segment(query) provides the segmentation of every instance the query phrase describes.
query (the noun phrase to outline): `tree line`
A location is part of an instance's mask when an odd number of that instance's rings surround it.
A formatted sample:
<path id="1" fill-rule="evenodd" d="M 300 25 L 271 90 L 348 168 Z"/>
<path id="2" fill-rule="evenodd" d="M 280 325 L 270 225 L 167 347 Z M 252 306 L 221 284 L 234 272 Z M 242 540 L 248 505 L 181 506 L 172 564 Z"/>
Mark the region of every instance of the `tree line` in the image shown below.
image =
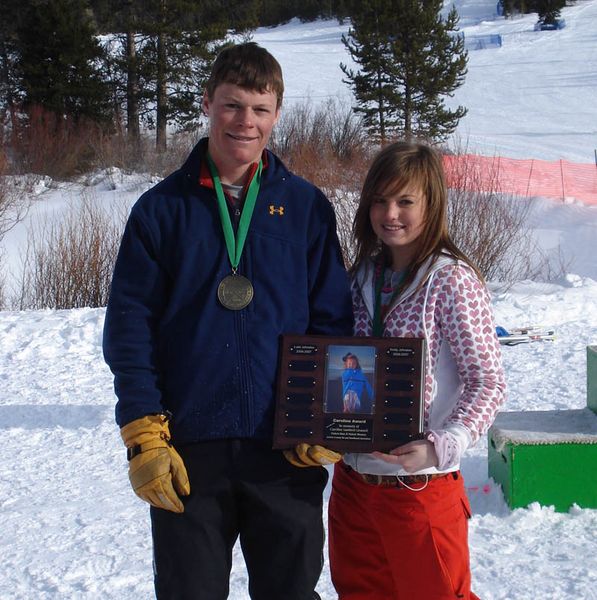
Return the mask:
<path id="1" fill-rule="evenodd" d="M 549 25 L 555 24 L 560 17 L 561 11 L 566 5 L 566 0 L 499 0 L 498 3 L 502 9 L 502 13 L 506 16 L 510 16 L 519 13 L 525 14 L 535 12 L 538 14 L 539 22 Z"/>
<path id="2" fill-rule="evenodd" d="M 353 87 L 356 113 L 362 116 L 364 126 L 382 143 L 395 136 L 442 140 L 453 131 L 466 111 L 463 106 L 449 111 L 444 102 L 463 83 L 466 72 L 467 57 L 462 38 L 457 33 L 458 16 L 454 8 L 442 17 L 442 0 L 143 0 L 3 0 L 0 9 L 0 127 L 12 135 L 26 128 L 37 108 L 54 117 L 56 124 L 90 122 L 109 132 L 121 126 L 133 147 L 140 142 L 142 130 L 154 130 L 157 151 L 166 150 L 168 127 L 191 130 L 198 126 L 202 91 L 214 57 L 232 37 L 237 40 L 248 39 L 256 26 L 275 25 L 296 17 L 305 20 L 324 18 L 350 19 L 351 27 L 342 40 L 357 68 L 341 65 L 347 85 Z"/>

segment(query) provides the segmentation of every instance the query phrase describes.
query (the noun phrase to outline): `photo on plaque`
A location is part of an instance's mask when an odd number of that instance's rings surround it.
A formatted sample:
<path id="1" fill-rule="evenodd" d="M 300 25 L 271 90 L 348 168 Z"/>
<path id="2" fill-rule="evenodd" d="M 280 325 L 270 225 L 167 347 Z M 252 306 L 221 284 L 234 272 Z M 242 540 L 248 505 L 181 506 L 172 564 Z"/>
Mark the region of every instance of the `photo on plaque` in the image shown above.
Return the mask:
<path id="1" fill-rule="evenodd" d="M 373 414 L 375 410 L 375 390 L 376 348 L 372 346 L 362 346 L 330 345 L 328 349 L 325 380 L 326 382 L 323 407 L 324 413 L 361 414 Z"/>

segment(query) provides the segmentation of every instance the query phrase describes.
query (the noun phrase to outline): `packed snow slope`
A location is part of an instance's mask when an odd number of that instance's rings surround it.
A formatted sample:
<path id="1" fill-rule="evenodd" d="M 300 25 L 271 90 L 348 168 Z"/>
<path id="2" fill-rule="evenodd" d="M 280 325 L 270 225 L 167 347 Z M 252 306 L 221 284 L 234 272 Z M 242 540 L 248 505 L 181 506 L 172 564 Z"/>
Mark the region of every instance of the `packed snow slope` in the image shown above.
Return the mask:
<path id="1" fill-rule="evenodd" d="M 469 112 L 460 122 L 453 143 L 483 155 L 554 160 L 562 158 L 581 163 L 593 162 L 597 143 L 597 0 L 579 0 L 561 11 L 567 27 L 558 31 L 533 31 L 538 16 L 534 13 L 510 19 L 496 16 L 496 0 L 456 0 L 454 4 L 460 14 L 460 28 L 466 39 L 479 35 L 500 34 L 502 47 L 469 51 L 468 73 L 465 82 L 448 102 L 450 107 L 465 106 Z M 285 76 L 287 105 L 309 98 L 315 103 L 338 98 L 351 105 L 353 101 L 350 89 L 342 80 L 344 76 L 338 64 L 354 65 L 340 39 L 348 30 L 348 24 L 340 25 L 333 21 L 300 24 L 294 21 L 276 28 L 258 30 L 253 39 L 273 52 L 281 63 Z"/>

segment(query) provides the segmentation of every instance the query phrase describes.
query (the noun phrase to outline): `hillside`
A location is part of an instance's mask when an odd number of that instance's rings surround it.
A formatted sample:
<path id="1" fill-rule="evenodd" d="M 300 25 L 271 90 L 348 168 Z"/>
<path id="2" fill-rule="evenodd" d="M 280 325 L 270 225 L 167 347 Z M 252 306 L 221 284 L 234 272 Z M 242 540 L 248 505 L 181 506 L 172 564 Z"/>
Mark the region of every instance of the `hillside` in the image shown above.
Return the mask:
<path id="1" fill-rule="evenodd" d="M 455 142 L 481 154 L 552 160 L 563 159 L 584 163 L 593 162 L 597 141 L 597 79 L 594 58 L 597 54 L 597 0 L 579 0 L 561 11 L 568 26 L 561 31 L 539 32 L 533 29 L 537 17 L 535 13 L 510 19 L 496 16 L 496 0 L 456 0 L 454 4 L 460 14 L 460 25 L 466 39 L 475 35 L 500 34 L 503 47 L 470 51 L 468 73 L 465 83 L 449 102 L 467 107 L 470 113 L 460 122 Z M 275 28 L 257 30 L 253 38 L 273 53 L 281 63 L 285 74 L 287 105 L 310 98 L 315 104 L 329 98 L 339 98 L 348 103 L 352 102 L 349 87 L 343 83 L 339 63 L 352 63 L 340 39 L 349 27 L 332 21 L 302 24 L 294 22 Z"/>

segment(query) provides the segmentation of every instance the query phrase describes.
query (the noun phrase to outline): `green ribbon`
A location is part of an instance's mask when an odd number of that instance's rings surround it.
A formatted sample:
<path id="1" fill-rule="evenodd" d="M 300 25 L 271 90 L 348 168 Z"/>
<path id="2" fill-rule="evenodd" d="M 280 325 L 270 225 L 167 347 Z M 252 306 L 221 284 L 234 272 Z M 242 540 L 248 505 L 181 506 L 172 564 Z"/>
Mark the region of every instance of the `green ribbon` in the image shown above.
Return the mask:
<path id="1" fill-rule="evenodd" d="M 220 217 L 228 254 L 233 272 L 235 274 L 240 261 L 258 195 L 262 170 L 263 167 L 261 159 L 248 187 L 238 228 L 236 238 L 235 236 L 225 196 L 219 175 L 216 167 L 212 159 L 208 154 L 207 159 L 217 198 Z"/>
<path id="2" fill-rule="evenodd" d="M 384 280 L 385 268 L 381 267 L 380 273 L 375 283 L 375 300 L 374 313 L 372 327 L 372 335 L 376 337 L 383 337 L 383 333 L 384 329 L 383 324 L 383 319 L 384 315 L 381 307 L 382 291 Z M 391 306 L 400 291 L 401 285 L 405 278 L 406 272 L 401 274 L 401 275 L 394 291 L 387 305 L 389 307 Z"/>

